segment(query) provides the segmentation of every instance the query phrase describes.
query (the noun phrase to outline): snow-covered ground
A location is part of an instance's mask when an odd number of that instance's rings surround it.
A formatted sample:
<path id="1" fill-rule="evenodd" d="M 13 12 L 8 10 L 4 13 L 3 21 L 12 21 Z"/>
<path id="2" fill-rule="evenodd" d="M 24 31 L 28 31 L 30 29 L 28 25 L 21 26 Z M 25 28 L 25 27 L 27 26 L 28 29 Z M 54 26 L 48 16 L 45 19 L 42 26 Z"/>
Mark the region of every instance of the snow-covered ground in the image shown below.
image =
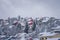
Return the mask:
<path id="1" fill-rule="evenodd" d="M 59 40 L 60 38 L 49 38 L 46 40 Z"/>

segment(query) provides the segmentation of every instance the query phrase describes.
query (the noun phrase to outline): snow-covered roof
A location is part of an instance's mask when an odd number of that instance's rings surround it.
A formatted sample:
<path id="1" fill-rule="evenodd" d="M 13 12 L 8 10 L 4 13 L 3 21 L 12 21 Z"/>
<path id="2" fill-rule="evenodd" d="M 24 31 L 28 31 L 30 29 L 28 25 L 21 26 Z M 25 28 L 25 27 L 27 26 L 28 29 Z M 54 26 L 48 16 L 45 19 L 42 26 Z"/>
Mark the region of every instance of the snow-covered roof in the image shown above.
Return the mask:
<path id="1" fill-rule="evenodd" d="M 60 32 L 60 29 L 56 30 L 53 31 L 57 31 Z"/>
<path id="2" fill-rule="evenodd" d="M 42 21 L 42 22 L 46 22 L 50 19 L 48 18 L 47 18 Z"/>
<path id="3" fill-rule="evenodd" d="M 54 27 L 51 29 L 60 29 L 60 26 L 56 26 L 58 27 Z"/>
<path id="4" fill-rule="evenodd" d="M 52 36 L 56 34 L 57 33 L 46 32 L 42 32 L 44 33 L 40 33 L 41 37 L 44 36 Z"/>
<path id="5" fill-rule="evenodd" d="M 55 27 L 58 29 L 59 27 L 60 29 L 60 26 Z"/>
<path id="6" fill-rule="evenodd" d="M 8 25 L 10 23 L 6 23 L 3 25 Z"/>
<path id="7" fill-rule="evenodd" d="M 12 28 L 14 26 L 10 25 L 9 28 Z"/>
<path id="8" fill-rule="evenodd" d="M 6 37 L 6 35 L 1 35 L 0 38 Z"/>
<path id="9" fill-rule="evenodd" d="M 20 24 L 23 26 L 25 26 L 25 23 L 21 22 Z"/>

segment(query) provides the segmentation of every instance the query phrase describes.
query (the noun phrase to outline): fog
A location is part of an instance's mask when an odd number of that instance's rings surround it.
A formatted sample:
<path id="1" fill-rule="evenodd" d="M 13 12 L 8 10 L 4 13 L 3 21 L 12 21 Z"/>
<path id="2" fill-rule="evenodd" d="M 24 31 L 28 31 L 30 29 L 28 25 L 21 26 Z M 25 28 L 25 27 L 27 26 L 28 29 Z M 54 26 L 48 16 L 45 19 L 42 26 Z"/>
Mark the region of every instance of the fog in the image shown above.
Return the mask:
<path id="1" fill-rule="evenodd" d="M 58 18 L 60 18 L 60 0 L 0 0 L 0 18 L 14 17 L 17 17 L 19 15 L 23 17 L 35 17 L 33 18 L 37 17 L 41 17 L 46 16 L 51 17 L 52 16 Z"/>

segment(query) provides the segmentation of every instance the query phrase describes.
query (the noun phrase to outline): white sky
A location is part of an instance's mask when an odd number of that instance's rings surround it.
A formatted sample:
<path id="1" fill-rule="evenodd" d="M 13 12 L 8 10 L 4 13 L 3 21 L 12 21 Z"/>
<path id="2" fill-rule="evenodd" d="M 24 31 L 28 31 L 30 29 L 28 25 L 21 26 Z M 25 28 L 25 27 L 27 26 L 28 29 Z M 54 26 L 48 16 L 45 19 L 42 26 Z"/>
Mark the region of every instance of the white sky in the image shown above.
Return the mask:
<path id="1" fill-rule="evenodd" d="M 49 16 L 49 17 L 52 16 L 59 18 L 60 18 L 60 0 L 0 0 L 0 18 L 6 18 L 10 16 L 10 17 L 14 17 L 20 15 L 23 17 L 28 17 L 26 16 L 31 17 L 36 17 Z"/>

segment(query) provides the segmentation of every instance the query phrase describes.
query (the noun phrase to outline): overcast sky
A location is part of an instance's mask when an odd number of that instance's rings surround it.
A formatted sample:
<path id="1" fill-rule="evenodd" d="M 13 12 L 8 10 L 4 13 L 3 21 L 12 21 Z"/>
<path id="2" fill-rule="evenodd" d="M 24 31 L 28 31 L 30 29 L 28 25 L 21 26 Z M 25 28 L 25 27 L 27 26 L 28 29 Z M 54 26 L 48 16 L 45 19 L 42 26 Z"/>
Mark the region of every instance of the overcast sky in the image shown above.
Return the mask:
<path id="1" fill-rule="evenodd" d="M 20 15 L 23 17 L 36 17 L 49 16 L 49 17 L 52 16 L 59 18 L 60 18 L 60 0 L 0 0 L 0 18 L 6 18 L 10 16 L 10 17 L 14 17 Z"/>

